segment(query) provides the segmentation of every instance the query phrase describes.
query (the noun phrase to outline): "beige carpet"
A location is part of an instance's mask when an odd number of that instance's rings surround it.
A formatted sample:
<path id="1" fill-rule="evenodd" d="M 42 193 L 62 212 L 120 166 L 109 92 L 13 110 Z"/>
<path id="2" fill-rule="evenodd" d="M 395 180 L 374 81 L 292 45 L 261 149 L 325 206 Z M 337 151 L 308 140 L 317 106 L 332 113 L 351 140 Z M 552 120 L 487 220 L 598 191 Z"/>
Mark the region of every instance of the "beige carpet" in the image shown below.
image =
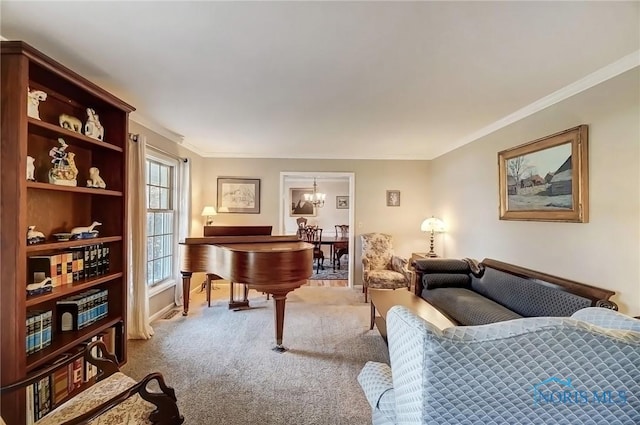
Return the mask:
<path id="1" fill-rule="evenodd" d="M 303 287 L 288 295 L 283 344 L 290 350 L 282 355 L 272 351 L 274 343 L 273 304 L 260 294 L 250 291 L 252 310 L 236 312 L 227 310 L 227 299 L 219 299 L 207 309 L 203 294 L 192 294 L 189 317 L 179 316 L 153 323 L 155 335 L 150 341 L 129 341 L 129 363 L 122 369 L 137 380 L 154 370 L 163 373 L 169 385 L 175 388 L 181 411 L 190 425 L 229 424 L 357 425 L 371 423 L 370 408 L 355 378 L 367 360 L 389 362 L 386 346 L 376 330 L 368 331 L 369 309 L 359 289 L 315 287 Z M 213 292 L 219 296 L 228 294 L 226 286 Z"/>

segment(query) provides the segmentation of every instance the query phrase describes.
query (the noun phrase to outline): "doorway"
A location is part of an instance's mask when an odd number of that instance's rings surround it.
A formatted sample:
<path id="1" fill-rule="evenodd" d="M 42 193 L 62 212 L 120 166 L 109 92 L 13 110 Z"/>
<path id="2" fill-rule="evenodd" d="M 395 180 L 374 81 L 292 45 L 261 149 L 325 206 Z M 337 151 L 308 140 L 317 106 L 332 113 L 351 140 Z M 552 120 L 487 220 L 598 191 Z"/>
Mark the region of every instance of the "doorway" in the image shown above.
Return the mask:
<path id="1" fill-rule="evenodd" d="M 333 214 L 340 217 L 344 217 L 345 210 L 347 213 L 349 230 L 348 253 L 348 287 L 353 289 L 354 271 L 354 257 L 355 241 L 354 237 L 355 221 L 354 207 L 355 199 L 355 173 L 341 172 L 280 172 L 280 187 L 281 199 L 279 211 L 279 234 L 294 234 L 297 230 L 296 217 L 290 215 L 291 208 L 290 189 L 311 188 L 315 179 L 318 186 L 318 191 L 327 194 L 324 207 L 318 209 L 316 216 L 308 217 L 312 224 L 320 224 L 330 229 L 329 235 L 333 236 L 334 225 L 343 223 L 331 222 Z M 323 185 L 327 188 L 332 188 L 332 190 L 324 192 Z M 345 196 L 347 196 L 346 201 L 347 208 L 345 208 Z"/>

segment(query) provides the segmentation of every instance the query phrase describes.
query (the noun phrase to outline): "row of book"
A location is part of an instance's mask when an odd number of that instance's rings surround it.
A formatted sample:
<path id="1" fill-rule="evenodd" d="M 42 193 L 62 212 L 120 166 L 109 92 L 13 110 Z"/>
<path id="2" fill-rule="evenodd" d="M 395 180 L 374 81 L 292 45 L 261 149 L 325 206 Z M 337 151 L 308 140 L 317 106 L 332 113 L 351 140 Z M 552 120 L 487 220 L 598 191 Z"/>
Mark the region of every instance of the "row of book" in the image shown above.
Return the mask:
<path id="1" fill-rule="evenodd" d="M 28 279 L 33 283 L 37 283 L 41 282 L 47 278 L 51 278 L 52 283 L 52 287 L 73 283 L 75 281 L 98 276 L 108 273 L 110 266 L 110 249 L 108 245 L 102 243 L 71 248 L 67 251 L 54 254 L 44 255 L 36 255 L 28 257 Z"/>
<path id="2" fill-rule="evenodd" d="M 79 389 L 98 374 L 98 368 L 85 361 L 83 357 L 79 357 L 58 369 L 50 375 L 43 378 L 26 388 L 26 409 L 27 425 L 32 425 L 69 398 L 77 393 Z M 87 344 L 93 341 L 102 340 L 112 354 L 115 348 L 115 328 L 112 327 L 88 340 L 73 352 L 64 354 L 53 363 L 62 363 L 79 351 L 84 351 Z"/>
<path id="3" fill-rule="evenodd" d="M 79 330 L 107 316 L 108 314 L 108 290 L 95 288 L 83 292 L 68 298 L 63 299 L 56 302 L 57 307 L 58 327 L 59 332 Z"/>
<path id="4" fill-rule="evenodd" d="M 26 354 L 32 354 L 46 347 L 51 344 L 52 336 L 52 316 L 53 312 L 51 310 L 47 311 L 32 311 L 28 313 L 26 321 Z"/>

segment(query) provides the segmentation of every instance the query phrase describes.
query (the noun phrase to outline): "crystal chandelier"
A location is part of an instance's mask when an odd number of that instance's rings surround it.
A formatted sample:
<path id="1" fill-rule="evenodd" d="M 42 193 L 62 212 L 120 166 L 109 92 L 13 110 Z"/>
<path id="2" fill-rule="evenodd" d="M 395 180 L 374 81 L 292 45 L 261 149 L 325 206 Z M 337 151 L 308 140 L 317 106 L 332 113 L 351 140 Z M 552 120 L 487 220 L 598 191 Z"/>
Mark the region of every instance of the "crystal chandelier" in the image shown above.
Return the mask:
<path id="1" fill-rule="evenodd" d="M 305 201 L 311 203 L 315 208 L 319 208 L 323 207 L 325 202 L 326 194 L 317 191 L 317 185 L 316 180 L 314 177 L 313 190 L 313 194 L 305 194 L 304 197 Z"/>

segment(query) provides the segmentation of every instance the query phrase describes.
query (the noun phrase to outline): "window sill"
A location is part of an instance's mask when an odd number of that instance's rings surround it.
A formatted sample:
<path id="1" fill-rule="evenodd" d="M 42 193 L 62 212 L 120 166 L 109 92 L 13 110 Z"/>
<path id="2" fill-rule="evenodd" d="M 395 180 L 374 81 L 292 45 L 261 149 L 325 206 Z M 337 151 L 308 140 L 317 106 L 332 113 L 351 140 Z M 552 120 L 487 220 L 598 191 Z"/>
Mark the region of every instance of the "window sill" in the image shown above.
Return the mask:
<path id="1" fill-rule="evenodd" d="M 150 298 L 172 287 L 176 286 L 176 282 L 174 279 L 170 279 L 152 287 L 148 288 L 148 298 Z"/>

